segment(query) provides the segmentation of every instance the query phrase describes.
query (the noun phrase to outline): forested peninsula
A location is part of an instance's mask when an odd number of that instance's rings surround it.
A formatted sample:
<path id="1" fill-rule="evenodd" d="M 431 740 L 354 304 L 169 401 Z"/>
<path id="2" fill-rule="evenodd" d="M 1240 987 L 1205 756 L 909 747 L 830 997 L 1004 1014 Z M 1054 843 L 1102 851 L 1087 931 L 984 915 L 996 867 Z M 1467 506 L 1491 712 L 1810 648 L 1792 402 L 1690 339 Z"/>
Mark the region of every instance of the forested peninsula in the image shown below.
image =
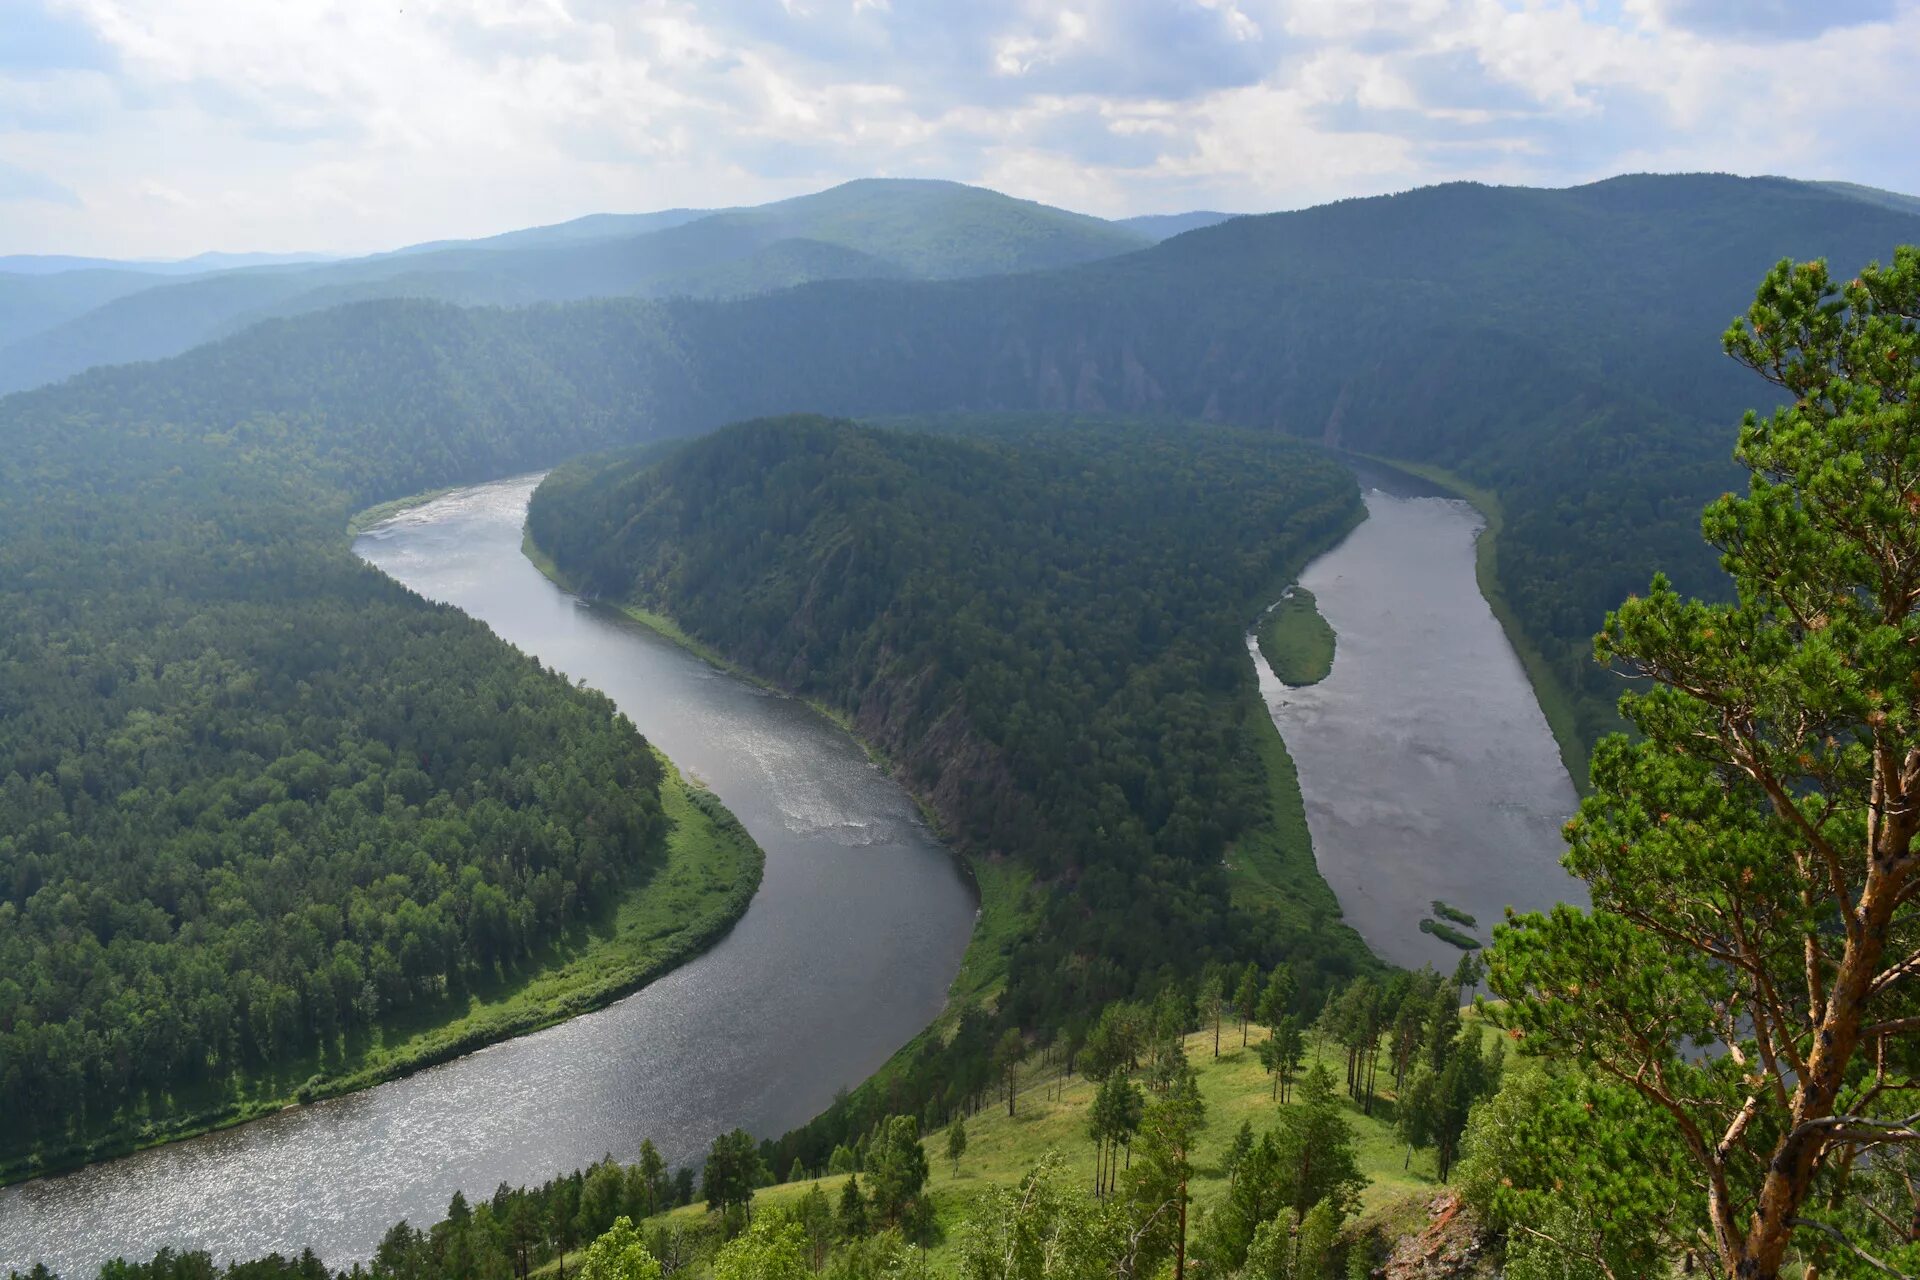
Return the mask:
<path id="1" fill-rule="evenodd" d="M 944 420 L 914 431 L 798 416 L 736 425 L 675 449 L 560 467 L 534 493 L 529 538 L 582 591 L 668 617 L 686 635 L 757 676 L 842 714 L 987 873 L 1004 861 L 1032 879 L 1032 891 L 981 926 L 1006 951 L 993 1028 L 1064 1028 L 1096 1007 L 1213 963 L 1293 964 L 1303 1003 L 1374 965 L 1314 868 L 1289 764 L 1259 700 L 1243 640 L 1247 617 L 1313 553 L 1343 534 L 1362 513 L 1354 478 L 1320 451 L 1275 437 L 1193 424 L 1153 425 L 1036 419 Z M 969 1039 L 904 1067 L 888 1088 L 913 1090 L 936 1118 L 972 1092 L 967 1078 L 988 1066 Z M 778 1159 L 811 1162 L 839 1139 L 830 1116 L 817 1137 L 794 1136 Z"/>

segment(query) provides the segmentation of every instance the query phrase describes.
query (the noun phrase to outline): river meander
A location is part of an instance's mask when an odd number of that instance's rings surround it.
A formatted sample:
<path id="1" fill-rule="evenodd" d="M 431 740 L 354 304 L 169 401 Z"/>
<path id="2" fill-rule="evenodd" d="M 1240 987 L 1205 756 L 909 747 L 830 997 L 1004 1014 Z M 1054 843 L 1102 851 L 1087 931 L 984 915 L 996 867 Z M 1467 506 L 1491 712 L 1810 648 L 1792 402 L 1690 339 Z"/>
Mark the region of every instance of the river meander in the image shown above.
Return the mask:
<path id="1" fill-rule="evenodd" d="M 435 1221 L 455 1190 L 486 1196 L 501 1183 L 537 1182 L 611 1154 L 629 1159 L 649 1136 L 673 1163 L 694 1163 L 714 1135 L 737 1124 L 766 1137 L 806 1122 L 928 1024 L 940 1009 L 970 934 L 976 904 L 953 859 L 923 825 L 908 795 L 871 764 L 855 741 L 809 708 L 718 671 L 652 632 L 581 603 L 546 580 L 519 551 L 531 476 L 457 491 L 373 528 L 354 544 L 363 558 L 425 596 L 457 606 L 548 665 L 603 691 L 690 776 L 710 785 L 766 851 L 762 889 L 732 933 L 706 954 L 611 1007 L 374 1089 L 0 1192 L 0 1273 L 40 1261 L 77 1280 L 116 1254 L 145 1259 L 163 1245 L 237 1258 L 310 1247 L 334 1265 L 366 1257 L 393 1220 Z"/>
<path id="2" fill-rule="evenodd" d="M 1437 898 L 1477 918 L 1469 933 L 1484 943 L 1508 906 L 1541 910 L 1561 901 L 1586 904 L 1585 886 L 1562 870 L 1559 829 L 1576 805 L 1576 795 L 1524 669 L 1475 583 L 1475 540 L 1485 524 L 1473 507 L 1413 482 L 1361 470 L 1368 518 L 1335 548 L 1310 564 L 1300 579 L 1337 635 L 1336 658 L 1325 681 L 1293 689 L 1278 682 L 1250 642 L 1264 698 L 1297 766 L 1318 868 L 1339 897 L 1345 917 L 1378 955 L 1398 965 L 1452 970 L 1461 952 L 1419 926 Z"/>

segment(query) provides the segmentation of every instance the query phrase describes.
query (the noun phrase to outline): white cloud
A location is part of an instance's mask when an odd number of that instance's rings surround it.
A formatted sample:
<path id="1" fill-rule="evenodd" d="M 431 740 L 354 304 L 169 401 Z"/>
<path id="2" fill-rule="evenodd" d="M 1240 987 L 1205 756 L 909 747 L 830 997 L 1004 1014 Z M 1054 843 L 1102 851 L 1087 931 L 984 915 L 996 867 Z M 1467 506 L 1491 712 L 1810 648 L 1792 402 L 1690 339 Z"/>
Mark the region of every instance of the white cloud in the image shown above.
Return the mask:
<path id="1" fill-rule="evenodd" d="M 41 0 L 58 48 L 12 50 L 0 64 L 0 158 L 72 199 L 0 202 L 0 240 L 8 250 L 183 254 L 211 247 L 368 249 L 614 210 L 756 202 L 867 174 L 938 174 L 1108 214 L 1181 207 L 1279 208 L 1457 177 L 1559 184 L 1646 166 L 1790 172 L 1920 190 L 1920 162 L 1899 124 L 1920 117 L 1920 84 L 1905 53 L 1920 46 L 1920 0 L 1840 0 L 1817 22 L 1779 0 L 1073 0 L 975 0 L 895 6 L 880 0 L 409 0 L 380 6 L 349 0 Z"/>

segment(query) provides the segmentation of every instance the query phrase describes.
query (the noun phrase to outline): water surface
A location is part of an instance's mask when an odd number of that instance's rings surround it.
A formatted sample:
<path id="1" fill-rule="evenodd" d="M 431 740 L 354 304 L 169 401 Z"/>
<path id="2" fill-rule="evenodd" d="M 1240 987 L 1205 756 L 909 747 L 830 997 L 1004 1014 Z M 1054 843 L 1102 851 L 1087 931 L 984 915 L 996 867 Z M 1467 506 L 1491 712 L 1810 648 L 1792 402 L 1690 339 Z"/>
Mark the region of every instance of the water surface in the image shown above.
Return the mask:
<path id="1" fill-rule="evenodd" d="M 609 1152 L 629 1160 L 650 1136 L 671 1162 L 693 1164 L 717 1132 L 737 1124 L 769 1137 L 808 1121 L 931 1021 L 956 970 L 974 919 L 975 901 L 951 857 L 923 826 L 907 794 L 880 773 L 850 738 L 805 706 L 721 673 L 649 631 L 582 604 L 544 579 L 519 553 L 524 509 L 537 477 L 460 490 L 373 529 L 354 544 L 364 558 L 426 596 L 456 605 L 544 662 L 603 691 L 686 772 L 712 786 L 766 851 L 764 883 L 746 915 L 716 948 L 610 1008 L 368 1091 L 0 1192 L 0 1273 L 41 1260 L 76 1280 L 113 1256 L 147 1257 L 164 1245 L 238 1258 L 311 1247 L 334 1266 L 366 1257 L 394 1219 L 436 1220 L 456 1189 L 475 1196 L 575 1169 Z"/>
<path id="2" fill-rule="evenodd" d="M 1418 928 L 1436 898 L 1475 915 L 1483 944 L 1508 905 L 1539 910 L 1564 900 L 1586 905 L 1585 886 L 1560 868 L 1560 827 L 1576 806 L 1576 795 L 1522 666 L 1477 587 L 1474 570 L 1475 540 L 1485 523 L 1469 504 L 1405 483 L 1362 473 L 1368 517 L 1334 550 L 1311 563 L 1300 579 L 1337 635 L 1336 657 L 1326 680 L 1297 690 L 1279 683 L 1250 641 L 1264 697 L 1297 766 L 1318 865 L 1351 923 L 1379 956 L 1402 966 L 1453 969 L 1462 952 Z"/>

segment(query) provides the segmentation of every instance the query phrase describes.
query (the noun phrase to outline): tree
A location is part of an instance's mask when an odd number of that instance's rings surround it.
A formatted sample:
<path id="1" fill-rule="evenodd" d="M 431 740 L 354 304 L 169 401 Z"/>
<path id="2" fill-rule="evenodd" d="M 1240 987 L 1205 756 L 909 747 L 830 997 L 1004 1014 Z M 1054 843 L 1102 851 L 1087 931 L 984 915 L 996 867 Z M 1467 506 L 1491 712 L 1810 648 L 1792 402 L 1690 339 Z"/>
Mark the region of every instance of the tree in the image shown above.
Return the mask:
<path id="1" fill-rule="evenodd" d="M 1254 1234 L 1241 1275 L 1246 1280 L 1317 1280 L 1326 1275 L 1337 1239 L 1340 1217 L 1329 1204 L 1322 1202 L 1311 1209 L 1303 1219 L 1293 1220 L 1277 1217 L 1262 1223 Z"/>
<path id="2" fill-rule="evenodd" d="M 663 1211 L 667 1207 L 671 1194 L 671 1187 L 664 1159 L 650 1139 L 643 1139 L 637 1162 L 628 1168 L 627 1173 L 629 1211 L 642 1220 Z"/>
<path id="3" fill-rule="evenodd" d="M 1296 1220 L 1303 1219 L 1310 1208 L 1324 1201 L 1342 1221 L 1355 1207 L 1368 1179 L 1359 1171 L 1351 1126 L 1341 1114 L 1334 1079 L 1323 1063 L 1316 1061 L 1301 1082 L 1299 1102 L 1282 1109 L 1275 1137 L 1279 1156 L 1278 1180 L 1284 1203 L 1293 1209 Z"/>
<path id="4" fill-rule="evenodd" d="M 1198 1005 L 1205 1021 L 1211 1024 L 1213 1031 L 1213 1056 L 1217 1059 L 1220 1054 L 1220 1040 L 1222 1016 L 1227 1002 L 1226 977 L 1225 972 L 1216 966 L 1210 965 L 1202 982 L 1198 999 Z"/>
<path id="5" fill-rule="evenodd" d="M 1296 982 L 1290 968 L 1282 963 L 1274 969 L 1262 991 L 1256 1012 L 1257 1020 L 1271 1031 L 1290 1011 L 1296 990 Z"/>
<path id="6" fill-rule="evenodd" d="M 1222 1170 L 1227 1176 L 1230 1187 L 1237 1178 L 1240 1169 L 1253 1149 L 1255 1138 L 1250 1120 L 1243 1120 L 1222 1160 Z"/>
<path id="7" fill-rule="evenodd" d="M 1096 1147 L 1095 1194 L 1104 1196 L 1116 1183 L 1120 1147 L 1130 1144 L 1144 1114 L 1144 1098 L 1140 1090 L 1123 1075 L 1116 1072 L 1102 1082 L 1089 1111 L 1088 1132 Z"/>
<path id="8" fill-rule="evenodd" d="M 949 1127 L 946 1151 L 957 1177 L 960 1162 L 965 1153 L 968 1140 L 963 1118 L 956 1115 Z"/>
<path id="9" fill-rule="evenodd" d="M 1293 1078 L 1305 1056 L 1305 1039 L 1296 1017 L 1288 1013 L 1280 1019 L 1268 1040 L 1260 1045 L 1258 1051 L 1262 1064 L 1274 1077 L 1274 1099 L 1283 1103 L 1288 1101 Z"/>
<path id="10" fill-rule="evenodd" d="M 713 1262 L 712 1280 L 813 1280 L 807 1259 L 807 1245 L 803 1229 L 796 1223 L 764 1220 L 723 1246 Z"/>
<path id="11" fill-rule="evenodd" d="M 730 1227 L 736 1209 L 750 1220 L 753 1191 L 769 1178 L 756 1144 L 744 1130 L 736 1129 L 716 1138 L 705 1161 L 702 1177 L 702 1189 L 709 1211 L 719 1212 Z"/>
<path id="12" fill-rule="evenodd" d="M 1204 1219 L 1200 1243 L 1210 1274 L 1231 1274 L 1245 1262 L 1250 1245 L 1260 1225 L 1276 1217 L 1286 1206 L 1282 1176 L 1282 1156 L 1273 1132 L 1262 1135 L 1239 1163 L 1224 1202 Z"/>
<path id="13" fill-rule="evenodd" d="M 924 1190 L 929 1174 L 928 1160 L 918 1133 L 917 1123 L 912 1117 L 892 1116 L 877 1129 L 876 1140 L 869 1150 L 867 1166 L 873 1211 L 883 1221 L 894 1226 L 907 1223 Z"/>
<path id="14" fill-rule="evenodd" d="M 995 1048 L 994 1067 L 1001 1084 L 1010 1117 L 1014 1116 L 1018 1068 L 1026 1053 L 1026 1045 L 1018 1029 L 1009 1027 Z"/>
<path id="15" fill-rule="evenodd" d="M 1491 959 L 1491 988 L 1509 1002 L 1500 1015 L 1530 1051 L 1588 1063 L 1666 1122 L 1705 1191 L 1695 1202 L 1695 1231 L 1727 1275 L 1774 1280 L 1792 1248 L 1821 1263 L 1893 1237 L 1867 1220 L 1847 1191 L 1866 1151 L 1920 1141 L 1920 1118 L 1902 1114 L 1894 1087 L 1914 1070 L 1920 927 L 1914 908 L 1920 851 L 1920 466 L 1920 249 L 1900 248 L 1891 268 L 1870 268 L 1842 286 L 1818 263 L 1780 263 L 1724 338 L 1727 353 L 1780 389 L 1786 401 L 1768 417 L 1747 414 L 1734 456 L 1751 473 L 1747 492 L 1711 504 L 1702 525 L 1733 583 L 1731 604 L 1683 599 L 1664 577 L 1609 616 L 1595 646 L 1599 658 L 1647 682 L 1621 702 L 1640 739 L 1611 738 L 1594 754 L 1591 794 L 1567 829 L 1567 866 L 1591 885 L 1592 911 L 1562 907 L 1500 929 Z"/>
<path id="16" fill-rule="evenodd" d="M 1409 1167 L 1412 1153 L 1416 1148 L 1432 1145 L 1438 1109 L 1438 1078 L 1430 1066 L 1423 1062 L 1412 1067 L 1398 1101 L 1395 1116 L 1395 1133 L 1407 1146 L 1402 1169 Z"/>
<path id="17" fill-rule="evenodd" d="M 1141 1271 L 1150 1273 L 1171 1248 L 1175 1280 L 1183 1280 L 1185 1273 L 1189 1198 L 1188 1187 L 1193 1175 L 1191 1155 L 1206 1115 L 1193 1070 L 1187 1067 L 1171 1084 L 1166 1094 L 1147 1107 L 1141 1121 L 1140 1142 L 1143 1159 L 1132 1180 L 1136 1216 L 1143 1224 L 1137 1262 Z"/>
<path id="18" fill-rule="evenodd" d="M 1059 1155 L 1049 1155 L 1015 1187 L 995 1188 L 970 1217 L 962 1233 L 959 1249 L 959 1274 L 966 1280 L 1111 1280 L 1117 1274 L 1133 1274 L 1131 1225 L 1118 1205 L 1077 1194 L 1064 1185 Z"/>
<path id="19" fill-rule="evenodd" d="M 609 1228 L 590 1243 L 583 1253 L 578 1273 L 579 1280 L 662 1280 L 662 1267 L 645 1246 L 630 1219 L 623 1215 L 617 1218 Z"/>
<path id="20" fill-rule="evenodd" d="M 1459 1003 L 1465 1004 L 1469 993 L 1479 984 L 1485 973 L 1485 962 L 1478 952 L 1468 951 L 1462 953 L 1453 975 L 1452 981 L 1458 992 Z"/>
<path id="21" fill-rule="evenodd" d="M 1243 1048 L 1248 1043 L 1248 1026 L 1256 1014 L 1262 989 L 1258 966 L 1249 962 L 1242 974 L 1232 1002 L 1241 1022 Z"/>
<path id="22" fill-rule="evenodd" d="M 823 1266 L 838 1234 L 833 1207 L 821 1186 L 816 1182 L 808 1190 L 793 1211 L 792 1218 L 801 1228 L 805 1236 L 810 1264 L 816 1272 Z"/>
<path id="23" fill-rule="evenodd" d="M 836 1217 L 841 1236 L 846 1240 L 857 1239 L 867 1234 L 870 1227 L 869 1205 L 860 1185 L 857 1174 L 850 1174 L 842 1190 L 836 1212 Z"/>

